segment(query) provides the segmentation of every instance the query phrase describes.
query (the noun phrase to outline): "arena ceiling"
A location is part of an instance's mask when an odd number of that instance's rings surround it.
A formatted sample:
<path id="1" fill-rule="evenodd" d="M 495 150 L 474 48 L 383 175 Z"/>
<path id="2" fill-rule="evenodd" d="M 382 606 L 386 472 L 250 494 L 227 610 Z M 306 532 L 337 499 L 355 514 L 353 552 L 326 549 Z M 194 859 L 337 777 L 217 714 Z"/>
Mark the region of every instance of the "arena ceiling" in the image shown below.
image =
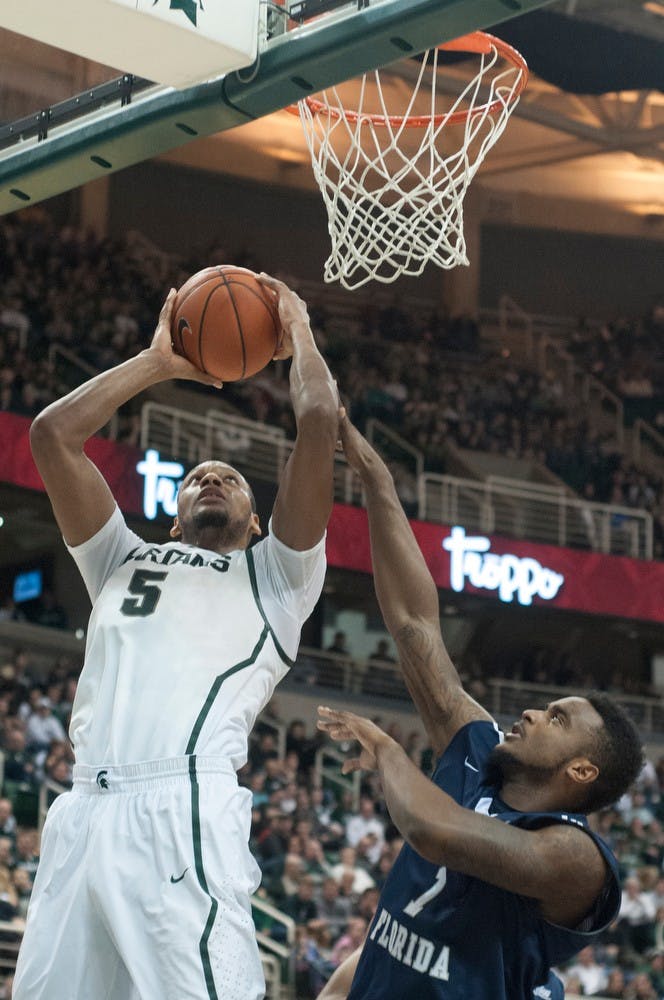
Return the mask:
<path id="1" fill-rule="evenodd" d="M 531 69 L 531 81 L 506 131 L 478 175 L 480 183 L 509 217 L 512 198 L 525 193 L 614 206 L 646 221 L 648 228 L 644 235 L 660 238 L 664 229 L 664 0 L 565 0 L 491 29 L 523 53 Z M 201 141 L 167 155 L 167 159 L 192 166 L 242 174 L 301 188 L 313 188 L 308 155 L 297 120 L 282 112 L 213 138 Z M 462 61 L 442 72 L 439 86 L 455 95 L 472 69 Z M 406 61 L 389 70 L 395 78 L 409 79 L 414 72 Z"/>
<path id="2" fill-rule="evenodd" d="M 532 203 L 542 196 L 595 206 L 601 229 L 601 210 L 610 205 L 642 226 L 643 236 L 659 239 L 664 235 L 664 0 L 562 0 L 549 6 L 503 23 L 492 30 L 522 50 L 532 70 L 530 84 L 498 145 L 491 152 L 475 183 L 489 195 L 501 221 L 519 223 L 519 199 L 530 194 Z M 315 189 L 307 150 L 298 120 L 284 111 L 213 137 L 199 140 L 163 156 L 164 160 L 303 190 Z M 0 30 L 3 71 L 0 81 L 0 120 L 6 121 L 117 75 L 115 71 Z M 466 62 L 445 67 L 439 86 L 454 95 L 472 70 Z M 388 71 L 395 88 L 407 83 L 413 69 L 406 60 Z"/>

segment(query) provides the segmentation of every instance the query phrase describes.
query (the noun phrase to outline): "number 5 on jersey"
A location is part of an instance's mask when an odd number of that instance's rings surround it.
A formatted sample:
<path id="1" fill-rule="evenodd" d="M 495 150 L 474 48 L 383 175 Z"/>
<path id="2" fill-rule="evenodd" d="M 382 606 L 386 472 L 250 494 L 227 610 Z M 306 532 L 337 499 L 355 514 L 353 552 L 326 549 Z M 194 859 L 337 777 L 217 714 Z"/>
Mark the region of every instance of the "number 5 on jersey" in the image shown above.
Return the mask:
<path id="1" fill-rule="evenodd" d="M 121 605 L 120 610 L 123 615 L 134 617 L 146 617 L 154 612 L 161 596 L 161 588 L 154 584 L 162 582 L 167 578 L 168 572 L 139 569 L 134 571 L 128 587 L 129 593 L 136 596 L 125 598 Z"/>

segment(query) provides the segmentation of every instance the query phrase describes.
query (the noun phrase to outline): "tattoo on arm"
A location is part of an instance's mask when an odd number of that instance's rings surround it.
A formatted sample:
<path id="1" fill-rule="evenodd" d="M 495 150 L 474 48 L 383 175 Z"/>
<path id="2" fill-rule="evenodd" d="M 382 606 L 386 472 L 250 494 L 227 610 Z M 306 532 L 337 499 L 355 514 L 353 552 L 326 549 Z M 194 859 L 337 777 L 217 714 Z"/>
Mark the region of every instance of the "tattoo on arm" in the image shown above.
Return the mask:
<path id="1" fill-rule="evenodd" d="M 411 621 L 399 628 L 394 635 L 406 684 L 428 730 L 430 737 L 439 748 L 445 745 L 456 729 L 472 719 L 491 717 L 464 690 L 458 673 L 444 646 L 438 622 L 415 623 Z"/>

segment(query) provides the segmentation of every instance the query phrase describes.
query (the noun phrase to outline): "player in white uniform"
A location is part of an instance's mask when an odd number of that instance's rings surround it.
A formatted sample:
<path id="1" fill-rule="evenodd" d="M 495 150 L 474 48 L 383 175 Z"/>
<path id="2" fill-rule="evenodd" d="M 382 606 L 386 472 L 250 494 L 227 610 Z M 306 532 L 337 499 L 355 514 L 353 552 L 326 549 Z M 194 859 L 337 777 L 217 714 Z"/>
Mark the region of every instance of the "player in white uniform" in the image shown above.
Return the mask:
<path id="1" fill-rule="evenodd" d="M 296 444 L 281 481 L 267 537 L 248 549 L 260 529 L 249 485 L 236 470 L 221 461 L 206 461 L 187 474 L 180 489 L 177 516 L 167 545 L 146 544 L 127 527 L 102 475 L 84 454 L 83 444 L 124 402 L 152 384 L 174 377 L 214 382 L 172 351 L 169 326 L 174 293 L 167 298 L 151 346 L 133 359 L 97 377 L 46 409 L 33 423 L 30 441 L 59 525 L 93 600 L 84 664 L 73 709 L 70 733 L 76 756 L 73 790 L 56 799 L 43 830 L 42 852 L 14 983 L 14 1000 L 255 1000 L 265 993 L 249 901 L 261 875 L 248 849 L 251 794 L 238 786 L 235 771 L 246 761 L 249 730 L 296 655 L 301 627 L 321 592 L 325 569 L 324 534 L 332 503 L 333 456 L 337 435 L 337 387 L 312 339 L 305 304 L 284 285 L 264 276 L 262 281 L 277 294 L 284 335 L 279 356 L 292 354 L 291 393 L 297 424 Z"/>

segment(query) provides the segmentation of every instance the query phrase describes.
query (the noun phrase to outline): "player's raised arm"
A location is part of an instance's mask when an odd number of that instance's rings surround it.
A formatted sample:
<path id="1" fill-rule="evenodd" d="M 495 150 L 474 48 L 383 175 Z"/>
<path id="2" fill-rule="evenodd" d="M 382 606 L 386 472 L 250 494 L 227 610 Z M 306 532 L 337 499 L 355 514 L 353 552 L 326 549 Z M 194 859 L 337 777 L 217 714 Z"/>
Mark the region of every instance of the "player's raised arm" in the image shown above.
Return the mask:
<path id="1" fill-rule="evenodd" d="M 492 718 L 463 689 L 459 676 L 444 646 L 440 627 L 438 594 L 436 587 L 399 500 L 391 474 L 380 457 L 342 411 L 340 426 L 341 439 L 348 461 L 360 477 L 365 491 L 369 523 L 375 588 L 385 623 L 398 648 L 400 665 L 408 688 L 421 716 L 435 752 L 441 754 L 459 727 L 472 720 Z"/>
<path id="2" fill-rule="evenodd" d="M 111 516 L 115 502 L 104 477 L 84 453 L 84 442 L 108 422 L 120 406 L 151 385 L 173 378 L 197 380 L 209 384 L 219 384 L 216 380 L 202 373 L 183 358 L 174 354 L 171 345 L 170 320 L 176 290 L 171 290 L 162 308 L 156 330 L 149 348 L 122 364 L 91 379 L 61 399 L 51 404 L 36 417 L 31 427 L 30 442 L 34 459 L 47 491 L 61 532 L 69 545 L 79 545 L 95 534 Z"/>
<path id="3" fill-rule="evenodd" d="M 333 505 L 333 461 L 338 432 L 338 394 L 336 385 L 314 341 L 305 303 L 282 282 L 261 274 L 258 279 L 277 295 L 284 336 L 277 358 L 292 356 L 290 375 L 290 391 L 297 427 L 295 446 L 282 476 L 272 516 L 273 531 L 279 540 L 292 549 L 302 551 L 312 548 L 324 534 Z"/>

